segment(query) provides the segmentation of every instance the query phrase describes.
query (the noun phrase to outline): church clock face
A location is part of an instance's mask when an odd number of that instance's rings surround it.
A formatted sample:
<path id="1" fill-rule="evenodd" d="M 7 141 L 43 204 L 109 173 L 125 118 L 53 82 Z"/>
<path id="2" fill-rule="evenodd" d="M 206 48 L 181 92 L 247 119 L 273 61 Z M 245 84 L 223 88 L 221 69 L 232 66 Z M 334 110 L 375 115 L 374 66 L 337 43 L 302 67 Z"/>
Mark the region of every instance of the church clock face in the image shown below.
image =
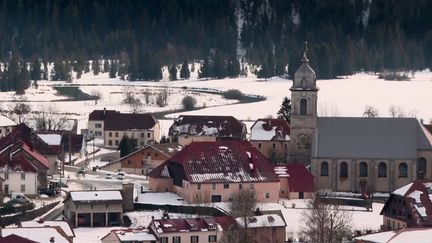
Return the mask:
<path id="1" fill-rule="evenodd" d="M 309 147 L 309 140 L 308 136 L 304 134 L 300 134 L 297 138 L 297 148 L 300 149 L 308 149 Z"/>

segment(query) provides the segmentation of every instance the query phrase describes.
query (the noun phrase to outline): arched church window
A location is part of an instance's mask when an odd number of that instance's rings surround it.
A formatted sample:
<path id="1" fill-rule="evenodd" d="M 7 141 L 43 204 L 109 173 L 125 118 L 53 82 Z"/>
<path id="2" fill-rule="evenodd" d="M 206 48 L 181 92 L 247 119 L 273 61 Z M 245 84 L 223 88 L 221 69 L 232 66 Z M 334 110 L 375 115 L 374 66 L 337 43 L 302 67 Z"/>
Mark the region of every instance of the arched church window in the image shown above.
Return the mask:
<path id="1" fill-rule="evenodd" d="M 303 99 L 300 100 L 300 115 L 307 115 L 307 100 L 303 98 Z"/>
<path id="2" fill-rule="evenodd" d="M 328 176 L 328 162 L 324 161 L 321 163 L 321 170 L 320 175 L 323 176 Z"/>
<path id="3" fill-rule="evenodd" d="M 366 162 L 360 162 L 359 167 L 359 176 L 362 177 L 367 177 L 368 175 L 368 166 Z"/>
<path id="4" fill-rule="evenodd" d="M 347 178 L 348 176 L 348 165 L 344 160 L 342 163 L 341 161 L 340 168 L 340 178 Z"/>
<path id="5" fill-rule="evenodd" d="M 387 177 L 387 167 L 386 163 L 382 162 L 380 164 L 379 162 L 378 169 L 378 177 Z"/>
<path id="6" fill-rule="evenodd" d="M 408 167 L 406 163 L 403 162 L 399 164 L 399 177 L 402 178 L 407 178 L 408 174 Z"/>
<path id="7" fill-rule="evenodd" d="M 427 162 L 425 158 L 422 157 L 417 160 L 417 179 L 423 179 L 425 178 L 426 170 L 426 162 Z"/>

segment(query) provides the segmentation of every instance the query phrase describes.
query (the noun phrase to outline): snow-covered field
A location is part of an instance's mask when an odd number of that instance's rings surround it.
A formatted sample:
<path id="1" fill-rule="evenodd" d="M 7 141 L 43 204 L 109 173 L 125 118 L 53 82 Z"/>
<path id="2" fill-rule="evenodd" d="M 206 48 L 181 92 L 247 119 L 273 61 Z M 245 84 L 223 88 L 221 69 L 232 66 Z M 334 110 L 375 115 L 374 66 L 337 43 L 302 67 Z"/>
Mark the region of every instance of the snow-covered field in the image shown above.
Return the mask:
<path id="1" fill-rule="evenodd" d="M 212 80 L 198 80 L 196 71 L 191 75 L 191 79 L 171 82 L 167 81 L 167 74 L 164 70 L 164 79 L 160 82 L 130 82 L 118 79 L 109 79 L 107 73 L 95 76 L 90 73 L 84 74 L 82 78 L 73 81 L 71 85 L 78 85 L 83 92 L 91 94 L 97 91 L 103 96 L 97 103 L 93 101 L 64 101 L 68 97 L 57 96 L 52 85 L 70 85 L 63 82 L 39 81 L 39 89 L 29 88 L 24 96 L 18 96 L 11 92 L 0 93 L 0 100 L 3 101 L 0 108 L 9 109 L 13 101 L 22 100 L 28 102 L 32 107 L 34 111 L 40 110 L 42 105 L 55 104 L 60 112 L 76 114 L 71 117 L 79 119 L 79 129 L 86 127 L 88 114 L 95 109 L 114 109 L 124 112 L 131 112 L 133 108 L 129 105 L 122 103 L 124 97 L 122 93 L 129 91 L 141 100 L 142 105 L 138 107 L 138 111 L 147 112 L 152 112 L 177 109 L 181 108 L 181 99 L 186 95 L 193 95 L 197 100 L 197 106 L 206 108 L 198 110 L 167 115 L 167 120 L 162 121 L 162 135 L 166 134 L 172 119 L 181 114 L 218 115 L 231 115 L 242 120 L 250 120 L 270 116 L 275 116 L 284 97 L 290 95 L 291 80 L 274 77 L 266 81 L 258 79 L 253 76 L 232 79 Z M 373 105 L 378 111 L 380 116 L 389 116 L 389 107 L 394 106 L 400 115 L 401 112 L 406 116 L 414 116 L 428 123 L 432 118 L 432 111 L 429 107 L 429 99 L 432 88 L 432 71 L 423 71 L 415 73 L 411 81 L 387 81 L 378 79 L 377 75 L 361 73 L 346 78 L 327 80 L 318 80 L 317 83 L 320 89 L 318 97 L 318 115 L 323 116 L 362 116 L 366 105 Z M 230 89 L 238 89 L 247 94 L 266 96 L 266 101 L 243 104 L 231 104 L 237 101 L 223 99 L 220 95 L 197 92 L 197 89 L 207 89 L 224 91 Z M 168 106 L 161 108 L 154 104 L 155 95 L 165 87 L 168 87 Z M 145 92 L 151 93 L 149 105 L 145 101 Z"/>

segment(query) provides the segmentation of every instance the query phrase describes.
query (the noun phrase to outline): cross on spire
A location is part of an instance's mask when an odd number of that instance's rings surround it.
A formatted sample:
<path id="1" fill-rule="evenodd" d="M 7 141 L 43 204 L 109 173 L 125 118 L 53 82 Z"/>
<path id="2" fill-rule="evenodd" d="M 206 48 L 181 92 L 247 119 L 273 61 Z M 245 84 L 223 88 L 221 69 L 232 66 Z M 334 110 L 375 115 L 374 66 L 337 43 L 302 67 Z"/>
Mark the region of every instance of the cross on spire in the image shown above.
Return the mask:
<path id="1" fill-rule="evenodd" d="M 302 63 L 308 63 L 309 61 L 308 56 L 307 58 L 308 47 L 307 41 L 304 42 L 303 54 L 301 60 Z"/>

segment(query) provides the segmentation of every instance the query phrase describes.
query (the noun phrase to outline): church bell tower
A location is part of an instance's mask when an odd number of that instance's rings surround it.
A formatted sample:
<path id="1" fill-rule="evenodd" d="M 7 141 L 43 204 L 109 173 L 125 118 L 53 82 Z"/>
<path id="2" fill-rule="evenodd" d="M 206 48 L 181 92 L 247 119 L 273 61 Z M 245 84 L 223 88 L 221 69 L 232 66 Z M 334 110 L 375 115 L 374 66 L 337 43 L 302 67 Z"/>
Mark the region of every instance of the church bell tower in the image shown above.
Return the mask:
<path id="1" fill-rule="evenodd" d="M 290 89 L 291 93 L 291 128 L 290 132 L 291 142 L 291 150 L 289 159 L 291 162 L 310 163 L 311 148 L 313 136 L 316 128 L 317 121 L 317 96 L 319 88 L 316 85 L 316 74 L 309 64 L 309 60 L 307 56 L 307 42 L 305 42 L 301 62 L 302 63 L 295 73 L 293 80 L 293 84 Z"/>

